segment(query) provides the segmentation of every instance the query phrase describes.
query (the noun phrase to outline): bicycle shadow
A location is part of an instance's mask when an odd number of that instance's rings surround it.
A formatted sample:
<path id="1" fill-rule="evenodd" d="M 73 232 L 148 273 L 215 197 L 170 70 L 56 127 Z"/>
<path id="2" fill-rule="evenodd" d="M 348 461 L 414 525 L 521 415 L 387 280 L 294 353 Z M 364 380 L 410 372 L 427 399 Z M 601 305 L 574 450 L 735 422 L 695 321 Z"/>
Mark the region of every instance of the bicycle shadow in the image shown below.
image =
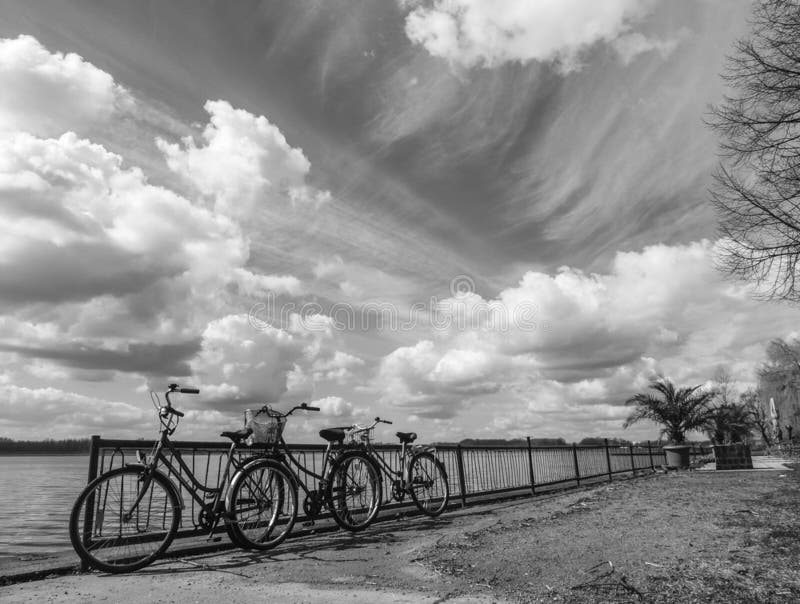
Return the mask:
<path id="1" fill-rule="evenodd" d="M 370 561 L 370 556 L 358 556 L 359 551 L 366 553 L 382 546 L 392 546 L 452 525 L 452 518 L 439 518 L 434 519 L 400 518 L 383 520 L 360 532 L 354 533 L 343 530 L 327 531 L 291 537 L 274 549 L 264 551 L 235 549 L 161 559 L 153 565 L 138 571 L 137 575 L 157 576 L 177 573 L 186 574 L 211 571 L 234 574 L 245 578 L 249 575 L 238 572 L 251 566 L 266 564 L 284 564 L 301 560 L 322 563 L 357 563 Z M 349 553 L 348 557 L 342 557 L 342 553 Z M 185 565 L 176 567 L 176 562 Z"/>

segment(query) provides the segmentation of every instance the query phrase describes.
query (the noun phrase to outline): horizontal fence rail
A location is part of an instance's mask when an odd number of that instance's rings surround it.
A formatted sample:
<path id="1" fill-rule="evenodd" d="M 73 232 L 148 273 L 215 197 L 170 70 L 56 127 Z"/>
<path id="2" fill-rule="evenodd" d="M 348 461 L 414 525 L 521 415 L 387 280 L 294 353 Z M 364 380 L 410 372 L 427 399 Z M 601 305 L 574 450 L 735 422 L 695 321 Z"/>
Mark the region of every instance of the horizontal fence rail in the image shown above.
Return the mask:
<path id="1" fill-rule="evenodd" d="M 466 505 L 469 499 L 485 501 L 511 495 L 533 494 L 556 486 L 611 479 L 615 474 L 635 474 L 653 470 L 665 464 L 665 452 L 658 446 L 618 446 L 609 444 L 590 446 L 532 446 L 529 438 L 526 446 L 487 446 L 437 445 L 435 454 L 445 466 L 451 495 L 451 505 Z M 216 486 L 224 469 L 229 443 L 211 442 L 173 441 L 173 446 L 197 478 L 209 486 Z M 137 462 L 137 452 L 150 456 L 151 442 L 138 440 L 113 440 L 92 436 L 88 481 L 112 469 Z M 201 508 L 173 475 L 168 475 L 179 490 L 184 506 L 180 536 L 195 536 L 205 533 L 199 524 Z M 289 445 L 292 455 L 307 468 L 318 474 L 322 471 L 324 445 Z M 390 445 L 376 445 L 377 452 L 393 469 L 398 467 L 400 447 Z M 384 505 L 387 509 L 397 508 L 404 504 L 391 503 L 392 478 L 383 474 Z M 299 480 L 311 491 L 320 488 L 313 478 L 297 471 Z M 236 450 L 241 460 L 260 452 L 247 447 Z M 305 492 L 298 491 L 299 521 L 307 520 L 302 511 Z M 692 446 L 692 456 L 710 455 L 710 449 Z M 169 450 L 164 454 L 170 459 Z"/>

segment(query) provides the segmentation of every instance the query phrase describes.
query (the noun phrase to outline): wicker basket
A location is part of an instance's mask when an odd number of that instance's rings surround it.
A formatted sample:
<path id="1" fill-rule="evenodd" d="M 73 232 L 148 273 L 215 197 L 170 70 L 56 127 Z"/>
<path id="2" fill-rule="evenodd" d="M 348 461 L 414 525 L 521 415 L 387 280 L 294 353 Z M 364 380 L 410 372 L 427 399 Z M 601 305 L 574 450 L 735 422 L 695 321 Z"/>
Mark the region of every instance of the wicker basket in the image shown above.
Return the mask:
<path id="1" fill-rule="evenodd" d="M 373 437 L 374 428 L 362 428 L 358 426 L 355 426 L 346 432 L 346 439 L 349 444 L 366 444 L 372 441 Z"/>
<path id="2" fill-rule="evenodd" d="M 267 406 L 255 412 L 249 409 L 245 411 L 245 428 L 250 428 L 252 433 L 245 442 L 248 446 L 261 445 L 274 445 L 279 442 L 287 419 Z"/>

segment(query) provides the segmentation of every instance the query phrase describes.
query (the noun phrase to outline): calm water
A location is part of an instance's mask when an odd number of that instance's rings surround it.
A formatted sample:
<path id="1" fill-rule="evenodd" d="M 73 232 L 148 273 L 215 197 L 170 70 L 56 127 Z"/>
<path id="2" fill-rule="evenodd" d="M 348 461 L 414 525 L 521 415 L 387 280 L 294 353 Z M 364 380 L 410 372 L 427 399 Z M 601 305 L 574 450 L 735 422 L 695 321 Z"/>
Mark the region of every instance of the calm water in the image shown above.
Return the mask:
<path id="1" fill-rule="evenodd" d="M 86 483 L 89 456 L 0 456 L 0 564 L 9 558 L 71 550 L 68 533 L 69 516 L 72 504 Z"/>

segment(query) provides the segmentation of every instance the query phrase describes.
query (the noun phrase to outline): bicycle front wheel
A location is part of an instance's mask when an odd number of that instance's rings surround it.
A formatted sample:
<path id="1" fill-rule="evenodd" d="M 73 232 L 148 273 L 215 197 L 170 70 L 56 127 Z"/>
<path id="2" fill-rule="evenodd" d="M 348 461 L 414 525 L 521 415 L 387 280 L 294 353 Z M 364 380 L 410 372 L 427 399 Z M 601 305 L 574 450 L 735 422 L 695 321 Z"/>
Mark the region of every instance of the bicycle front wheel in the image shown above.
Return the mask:
<path id="1" fill-rule="evenodd" d="M 171 485 L 165 477 L 157 473 L 147 473 L 143 468 L 125 467 L 107 472 L 90 483 L 79 496 L 72 509 L 69 526 L 70 539 L 75 550 L 82 560 L 97 570 L 113 573 L 131 572 L 148 565 L 166 550 L 178 532 L 181 514 L 180 504 Z"/>
<path id="2" fill-rule="evenodd" d="M 297 491 L 293 478 L 283 465 L 271 460 L 263 459 L 249 464 L 233 477 L 226 504 L 229 517 L 229 531 L 235 543 L 242 547 L 263 550 L 270 549 L 278 545 L 288 536 L 294 525 L 298 513 L 297 502 Z"/>
<path id="3" fill-rule="evenodd" d="M 382 497 L 382 484 L 380 472 L 370 458 L 360 453 L 345 454 L 334 462 L 328 479 L 326 497 L 334 519 L 339 526 L 349 531 L 360 531 L 370 525 L 378 513 Z"/>
<path id="4" fill-rule="evenodd" d="M 423 514 L 433 517 L 440 515 L 446 509 L 449 499 L 449 487 L 446 472 L 442 463 L 430 453 L 422 453 L 413 457 L 409 465 L 409 480 L 411 497 L 417 507 Z"/>

